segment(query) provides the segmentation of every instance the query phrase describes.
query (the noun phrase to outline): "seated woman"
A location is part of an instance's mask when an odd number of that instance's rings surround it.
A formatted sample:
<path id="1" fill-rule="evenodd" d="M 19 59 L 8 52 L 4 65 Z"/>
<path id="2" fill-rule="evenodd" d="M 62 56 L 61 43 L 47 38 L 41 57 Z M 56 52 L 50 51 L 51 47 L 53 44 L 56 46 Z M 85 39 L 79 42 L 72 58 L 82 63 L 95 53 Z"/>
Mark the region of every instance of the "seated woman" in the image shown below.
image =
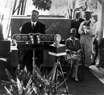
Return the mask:
<path id="1" fill-rule="evenodd" d="M 78 67 L 80 60 L 81 55 L 80 57 L 81 48 L 79 39 L 75 37 L 76 35 L 76 29 L 74 28 L 72 28 L 70 32 L 70 37 L 66 39 L 65 46 L 66 44 L 66 50 L 67 54 L 66 57 L 69 63 L 71 59 L 71 66 L 72 64 L 74 68 L 73 69 L 72 78 L 74 78 L 76 82 L 77 80 L 78 82 L 78 74 L 77 76 L 78 72 Z"/>

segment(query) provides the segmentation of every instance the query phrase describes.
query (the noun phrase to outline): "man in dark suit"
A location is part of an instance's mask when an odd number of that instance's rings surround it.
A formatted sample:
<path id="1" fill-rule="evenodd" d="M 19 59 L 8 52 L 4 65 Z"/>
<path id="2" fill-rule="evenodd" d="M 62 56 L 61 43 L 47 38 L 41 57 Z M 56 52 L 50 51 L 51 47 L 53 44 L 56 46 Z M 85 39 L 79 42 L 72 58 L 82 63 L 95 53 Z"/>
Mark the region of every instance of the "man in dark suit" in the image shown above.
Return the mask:
<path id="1" fill-rule="evenodd" d="M 75 14 L 75 20 L 74 18 L 71 22 L 71 28 L 75 28 L 77 33 L 76 36 L 76 38 L 80 39 L 80 34 L 78 32 L 79 27 L 82 21 L 83 23 L 84 19 L 80 16 L 82 15 L 81 12 L 77 11 Z"/>
<path id="2" fill-rule="evenodd" d="M 25 22 L 27 23 L 23 24 L 21 31 L 21 34 L 38 33 L 45 34 L 45 25 L 42 23 L 38 21 L 39 13 L 38 11 L 34 10 L 33 10 L 31 14 L 31 21 L 29 22 Z M 33 59 L 32 60 L 33 54 L 33 50 L 25 50 L 24 54 L 23 55 L 22 67 L 23 69 L 25 65 L 26 66 L 28 71 L 31 72 L 32 72 L 33 68 L 32 64 L 33 65 L 32 63 Z M 43 63 L 43 50 L 35 50 L 36 61 L 36 65 L 39 67 L 41 66 L 39 65 Z"/>

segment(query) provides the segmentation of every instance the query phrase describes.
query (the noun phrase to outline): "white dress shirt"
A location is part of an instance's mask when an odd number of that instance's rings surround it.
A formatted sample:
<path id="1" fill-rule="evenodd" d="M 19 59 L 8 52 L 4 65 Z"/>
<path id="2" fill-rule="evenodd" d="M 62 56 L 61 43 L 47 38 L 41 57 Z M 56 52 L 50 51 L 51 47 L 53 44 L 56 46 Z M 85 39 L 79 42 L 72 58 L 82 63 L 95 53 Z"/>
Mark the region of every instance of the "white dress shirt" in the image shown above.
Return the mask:
<path id="1" fill-rule="evenodd" d="M 35 22 L 31 22 L 32 27 L 34 28 L 35 24 L 36 26 L 37 21 Z"/>

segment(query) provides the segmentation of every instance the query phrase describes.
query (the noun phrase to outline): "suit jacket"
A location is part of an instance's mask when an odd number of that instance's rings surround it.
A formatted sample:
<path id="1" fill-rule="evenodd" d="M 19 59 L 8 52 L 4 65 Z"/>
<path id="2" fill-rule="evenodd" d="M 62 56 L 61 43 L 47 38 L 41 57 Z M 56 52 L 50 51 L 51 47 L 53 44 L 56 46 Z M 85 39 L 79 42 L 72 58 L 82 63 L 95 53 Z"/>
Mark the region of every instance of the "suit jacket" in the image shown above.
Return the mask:
<path id="1" fill-rule="evenodd" d="M 25 23 L 22 27 L 22 29 L 21 33 L 23 34 L 34 33 L 38 33 L 45 34 L 45 25 L 42 23 L 37 21 L 36 25 L 35 25 L 33 29 L 33 25 L 32 27 L 31 22 L 29 22 Z"/>
<path id="2" fill-rule="evenodd" d="M 38 33 L 45 34 L 45 25 L 42 23 L 37 21 L 36 25 L 33 27 L 31 24 L 31 22 L 26 22 L 28 23 L 23 24 L 21 32 L 21 34 L 25 34 L 34 33 Z M 31 50 L 25 50 L 24 54 L 23 55 L 23 59 L 26 59 L 24 60 L 29 59 L 30 60 L 31 59 L 33 55 L 33 51 Z M 43 62 L 43 50 L 37 50 L 35 51 L 35 55 L 39 60 L 39 61 Z"/>

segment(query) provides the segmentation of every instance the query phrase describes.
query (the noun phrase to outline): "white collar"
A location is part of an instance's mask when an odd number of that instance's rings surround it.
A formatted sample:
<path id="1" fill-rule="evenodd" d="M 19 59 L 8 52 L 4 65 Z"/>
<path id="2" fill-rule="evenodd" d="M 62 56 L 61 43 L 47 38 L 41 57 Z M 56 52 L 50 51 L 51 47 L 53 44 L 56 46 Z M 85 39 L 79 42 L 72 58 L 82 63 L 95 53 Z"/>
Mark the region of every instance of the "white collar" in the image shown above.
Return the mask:
<path id="1" fill-rule="evenodd" d="M 35 26 L 37 22 L 38 21 L 34 22 L 31 21 L 32 26 L 34 23 L 34 27 Z"/>

